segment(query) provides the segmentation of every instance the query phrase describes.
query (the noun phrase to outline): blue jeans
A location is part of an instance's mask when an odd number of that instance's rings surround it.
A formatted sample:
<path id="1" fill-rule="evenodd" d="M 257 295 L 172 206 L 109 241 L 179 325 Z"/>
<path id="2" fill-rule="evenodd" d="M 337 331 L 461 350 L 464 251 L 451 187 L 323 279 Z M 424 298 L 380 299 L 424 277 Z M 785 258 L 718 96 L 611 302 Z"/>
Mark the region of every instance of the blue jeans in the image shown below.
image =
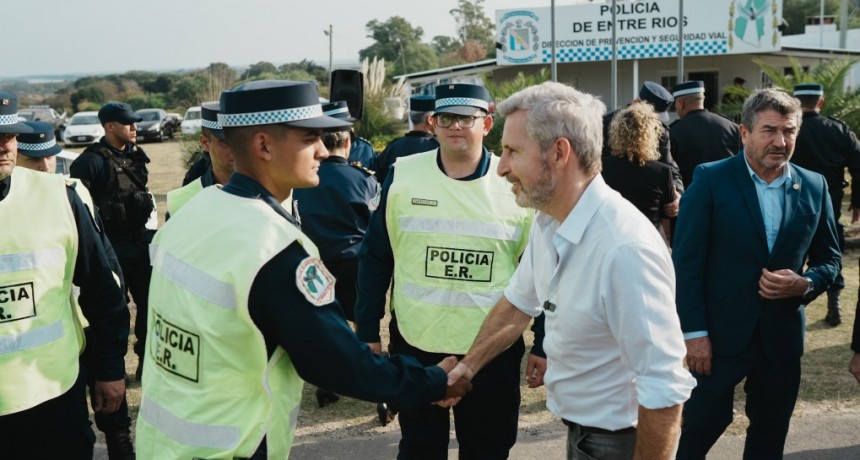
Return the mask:
<path id="1" fill-rule="evenodd" d="M 579 424 L 571 424 L 568 429 L 567 460 L 625 460 L 633 458 L 636 444 L 636 431 L 618 434 L 604 434 L 584 432 Z"/>

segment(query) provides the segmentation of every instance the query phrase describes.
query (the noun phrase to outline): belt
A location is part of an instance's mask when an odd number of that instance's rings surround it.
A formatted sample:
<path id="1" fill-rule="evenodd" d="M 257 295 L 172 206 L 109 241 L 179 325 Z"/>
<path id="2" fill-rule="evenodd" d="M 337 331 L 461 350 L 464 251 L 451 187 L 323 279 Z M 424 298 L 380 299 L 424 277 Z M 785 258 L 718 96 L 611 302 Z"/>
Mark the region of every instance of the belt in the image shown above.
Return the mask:
<path id="1" fill-rule="evenodd" d="M 608 430 L 596 427 L 592 427 L 581 425 L 577 423 L 562 419 L 562 422 L 567 425 L 569 429 L 579 428 L 581 432 L 589 434 L 608 435 L 619 435 L 632 433 L 636 433 L 636 427 L 631 427 L 625 428 L 618 430 Z"/>

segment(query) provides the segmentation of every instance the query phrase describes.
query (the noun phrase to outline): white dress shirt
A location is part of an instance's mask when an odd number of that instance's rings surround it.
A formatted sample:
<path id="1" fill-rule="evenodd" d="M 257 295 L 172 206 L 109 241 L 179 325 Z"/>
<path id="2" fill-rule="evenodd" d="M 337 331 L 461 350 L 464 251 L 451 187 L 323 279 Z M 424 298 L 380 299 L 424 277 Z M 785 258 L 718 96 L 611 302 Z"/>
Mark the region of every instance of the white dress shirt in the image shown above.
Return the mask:
<path id="1" fill-rule="evenodd" d="M 670 407 L 687 401 L 696 381 L 681 364 L 686 352 L 675 304 L 675 277 L 673 265 L 665 244 L 653 225 L 629 202 L 605 184 L 598 174 L 588 186 L 573 210 L 561 224 L 548 215 L 538 212 L 532 227 L 529 244 L 504 296 L 518 308 L 533 317 L 546 312 L 546 334 L 543 346 L 549 363 L 545 377 L 548 409 L 561 418 L 586 426 L 617 430 L 638 425 L 638 406 L 653 409 Z"/>

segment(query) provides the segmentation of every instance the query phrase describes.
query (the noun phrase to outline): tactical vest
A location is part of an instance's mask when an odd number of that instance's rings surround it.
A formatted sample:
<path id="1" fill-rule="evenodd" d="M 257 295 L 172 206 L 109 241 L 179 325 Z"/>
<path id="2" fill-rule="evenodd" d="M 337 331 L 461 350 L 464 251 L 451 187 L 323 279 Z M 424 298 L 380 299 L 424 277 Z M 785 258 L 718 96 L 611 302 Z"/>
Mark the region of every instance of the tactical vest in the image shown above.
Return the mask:
<path id="1" fill-rule="evenodd" d="M 127 156 L 118 156 L 108 147 L 100 142 L 89 146 L 87 151 L 92 151 L 104 159 L 105 189 L 94 195 L 95 202 L 108 235 L 125 235 L 143 231 L 145 225 L 149 218 L 154 206 L 146 186 L 148 174 L 146 164 L 148 160 L 138 146 L 132 146 L 132 154 Z"/>
<path id="2" fill-rule="evenodd" d="M 182 187 L 168 192 L 166 198 L 168 210 L 171 216 L 175 215 L 181 207 L 185 205 L 190 199 L 204 189 L 201 178 L 198 178 Z"/>
<path id="3" fill-rule="evenodd" d="M 492 155 L 489 172 L 484 177 L 470 181 L 461 181 L 450 178 L 440 171 L 436 162 L 436 150 L 398 159 L 393 181 L 388 193 L 386 220 L 394 256 L 394 288 L 390 307 L 396 311 L 399 331 L 410 345 L 429 352 L 463 354 L 468 351 L 489 311 L 501 296 L 527 243 L 533 212 L 517 205 L 509 183 L 495 174 L 498 158 Z"/>
<path id="4" fill-rule="evenodd" d="M 263 335 L 253 322 L 248 311 L 248 299 L 254 279 L 261 267 L 296 240 L 316 258 L 317 248 L 297 229 L 261 200 L 238 197 L 214 187 L 206 187 L 195 199 L 196 203 L 177 214 L 155 235 L 150 252 L 153 269 L 150 291 L 147 350 L 144 358 L 143 393 L 136 431 L 137 449 L 139 458 L 219 458 L 250 457 L 266 437 L 269 459 L 286 459 L 293 440 L 303 384 L 284 349 L 279 346 L 269 358 Z M 285 281 L 295 280 L 296 274 L 285 274 Z"/>
<path id="5" fill-rule="evenodd" d="M 86 338 L 83 329 L 89 326 L 89 323 L 83 314 L 78 299 L 80 291 L 79 287 L 72 285 L 71 300 L 75 313 L 76 334 L 80 345 L 79 352 L 83 352 L 86 345 Z M 88 190 L 79 179 L 71 178 L 65 178 L 67 187 L 72 188 L 87 208 L 93 220 L 94 226 L 96 223 L 96 216 L 95 207 L 91 196 Z M 114 274 L 117 284 L 121 286 L 121 283 L 117 274 Z"/>
<path id="6" fill-rule="evenodd" d="M 72 281 L 78 247 L 78 234 L 66 191 L 66 183 L 62 177 L 33 171 L 20 167 L 13 169 L 11 188 L 6 198 L 0 202 L 0 220 L 5 228 L 0 242 L 0 376 L 0 416 L 20 412 L 62 395 L 72 387 L 78 375 L 78 351 L 80 347 L 75 331 L 76 326 L 71 302 Z"/>

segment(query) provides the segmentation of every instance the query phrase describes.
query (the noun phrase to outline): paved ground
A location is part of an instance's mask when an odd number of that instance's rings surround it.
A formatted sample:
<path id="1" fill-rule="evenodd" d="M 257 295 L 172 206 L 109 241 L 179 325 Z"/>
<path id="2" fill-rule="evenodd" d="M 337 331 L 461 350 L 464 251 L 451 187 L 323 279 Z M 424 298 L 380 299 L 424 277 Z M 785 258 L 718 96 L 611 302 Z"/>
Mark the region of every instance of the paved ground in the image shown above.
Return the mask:
<path id="1" fill-rule="evenodd" d="M 860 459 L 860 414 L 854 413 L 811 415 L 793 419 L 784 457 L 789 460 L 835 460 Z M 306 439 L 298 438 L 290 456 L 291 460 L 330 460 L 353 459 L 370 460 L 395 459 L 397 451 L 398 433 L 388 433 L 377 436 L 340 440 L 334 440 L 317 437 Z M 561 423 L 551 429 L 520 430 L 518 442 L 511 453 L 511 460 L 546 460 L 565 459 L 565 432 Z M 708 458 L 714 460 L 738 459 L 742 457 L 744 439 L 740 436 L 723 436 L 714 448 Z M 94 460 L 108 460 L 104 445 L 97 445 Z M 449 452 L 449 459 L 457 459 L 456 441 L 452 441 Z"/>

